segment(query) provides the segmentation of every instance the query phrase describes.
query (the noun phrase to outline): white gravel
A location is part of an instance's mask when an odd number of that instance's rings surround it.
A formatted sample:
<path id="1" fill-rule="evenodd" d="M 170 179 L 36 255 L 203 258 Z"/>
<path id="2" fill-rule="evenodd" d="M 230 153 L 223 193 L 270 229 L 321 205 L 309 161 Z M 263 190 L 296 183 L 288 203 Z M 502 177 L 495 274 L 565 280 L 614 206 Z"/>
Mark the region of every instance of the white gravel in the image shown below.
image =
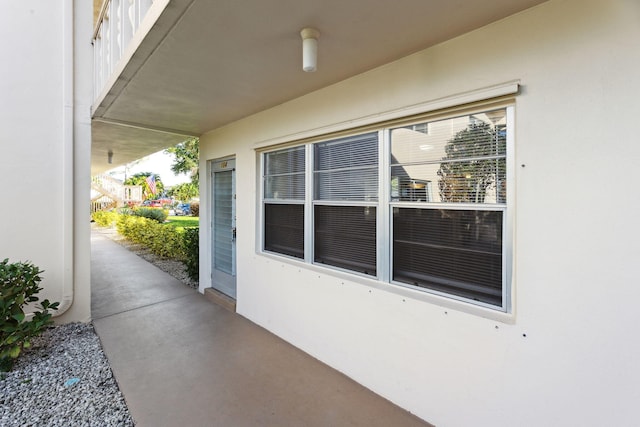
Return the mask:
<path id="1" fill-rule="evenodd" d="M 120 392 L 98 338 L 91 324 L 72 323 L 51 328 L 32 341 L 32 348 L 25 350 L 18 359 L 12 371 L 8 373 L 0 373 L 0 427 L 93 426 L 97 427 L 122 426 L 134 426 L 123 396 Z M 181 262 L 159 258 L 143 247 L 126 241 L 113 229 L 96 228 L 104 235 L 114 240 L 189 286 L 197 288 L 197 283 L 189 279 Z"/>
<path id="2" fill-rule="evenodd" d="M 25 351 L 18 359 L 12 371 L 8 373 L 0 373 L 0 425 L 4 427 L 23 426 L 134 426 L 122 394 L 115 381 L 99 340 L 91 324 L 72 323 L 51 328 L 32 341 L 33 347 Z"/>

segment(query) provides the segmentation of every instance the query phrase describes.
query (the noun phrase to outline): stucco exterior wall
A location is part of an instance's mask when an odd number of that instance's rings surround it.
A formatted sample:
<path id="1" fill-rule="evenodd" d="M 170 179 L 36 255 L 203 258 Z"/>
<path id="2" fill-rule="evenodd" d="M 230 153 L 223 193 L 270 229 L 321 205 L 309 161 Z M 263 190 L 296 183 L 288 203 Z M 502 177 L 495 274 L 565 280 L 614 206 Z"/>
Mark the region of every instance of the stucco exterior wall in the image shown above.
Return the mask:
<path id="1" fill-rule="evenodd" d="M 0 21 L 2 67 L 0 115 L 1 142 L 0 177 L 3 187 L 0 214 L 0 258 L 12 261 L 30 261 L 44 270 L 41 297 L 60 302 L 68 314 L 61 321 L 90 320 L 88 205 L 90 133 L 87 95 L 91 93 L 91 59 L 90 46 L 92 5 L 80 1 L 75 9 L 72 2 L 21 1 L 4 3 Z"/>
<path id="2" fill-rule="evenodd" d="M 640 3 L 634 0 L 554 0 L 481 29 L 204 135 L 201 139 L 201 171 L 209 160 L 235 154 L 237 173 L 237 254 L 238 312 L 431 423 L 448 426 L 633 425 L 636 421 L 635 407 L 640 398 L 640 370 L 636 360 L 640 344 L 633 331 L 640 320 L 636 302 L 640 296 L 636 270 L 640 232 L 637 214 L 640 203 L 634 184 L 640 148 L 636 142 L 640 59 Z M 328 129 L 348 129 L 351 121 L 518 79 L 522 88 L 515 98 L 515 223 L 513 247 L 513 311 L 507 315 L 354 277 L 287 259 L 260 254 L 257 155 L 254 148 Z M 209 277 L 210 243 L 205 226 L 201 236 L 201 278 Z M 205 174 L 202 185 L 201 224 L 210 224 L 208 179 Z"/>

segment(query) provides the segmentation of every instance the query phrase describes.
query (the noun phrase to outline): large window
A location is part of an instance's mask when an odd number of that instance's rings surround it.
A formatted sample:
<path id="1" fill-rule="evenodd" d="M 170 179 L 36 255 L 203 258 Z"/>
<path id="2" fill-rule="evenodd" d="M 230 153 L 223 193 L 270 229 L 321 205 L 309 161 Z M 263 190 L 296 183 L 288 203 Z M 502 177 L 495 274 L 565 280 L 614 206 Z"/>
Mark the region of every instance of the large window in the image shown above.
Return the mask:
<path id="1" fill-rule="evenodd" d="M 509 258 L 507 185 L 508 143 L 512 129 L 510 117 L 512 106 L 435 120 L 410 122 L 396 126 L 382 127 L 374 132 L 327 140 L 263 154 L 264 206 L 263 247 L 265 251 L 301 258 L 309 262 L 373 277 L 387 284 L 412 288 L 504 310 L 508 309 Z"/>

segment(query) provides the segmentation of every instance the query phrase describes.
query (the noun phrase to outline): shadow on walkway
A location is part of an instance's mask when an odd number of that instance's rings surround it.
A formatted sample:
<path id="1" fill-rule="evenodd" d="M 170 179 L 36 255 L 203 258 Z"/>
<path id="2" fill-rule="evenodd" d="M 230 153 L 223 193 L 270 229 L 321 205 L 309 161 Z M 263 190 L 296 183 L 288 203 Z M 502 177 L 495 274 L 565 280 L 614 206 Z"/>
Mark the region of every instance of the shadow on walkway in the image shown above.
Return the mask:
<path id="1" fill-rule="evenodd" d="M 427 424 L 244 318 L 209 302 L 200 294 L 94 230 L 92 236 L 92 304 L 93 322 L 118 383 L 137 426 L 232 426 L 423 426 Z"/>

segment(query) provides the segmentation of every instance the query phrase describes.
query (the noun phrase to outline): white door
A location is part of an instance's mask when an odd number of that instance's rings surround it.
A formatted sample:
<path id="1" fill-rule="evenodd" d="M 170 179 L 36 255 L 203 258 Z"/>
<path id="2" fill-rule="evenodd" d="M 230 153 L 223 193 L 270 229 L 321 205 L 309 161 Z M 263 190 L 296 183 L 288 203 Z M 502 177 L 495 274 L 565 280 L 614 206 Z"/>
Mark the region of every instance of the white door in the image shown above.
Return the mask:
<path id="1" fill-rule="evenodd" d="M 235 179 L 235 159 L 226 159 L 212 162 L 212 169 L 212 287 L 215 289 L 235 299 L 236 295 L 236 202 Z"/>

